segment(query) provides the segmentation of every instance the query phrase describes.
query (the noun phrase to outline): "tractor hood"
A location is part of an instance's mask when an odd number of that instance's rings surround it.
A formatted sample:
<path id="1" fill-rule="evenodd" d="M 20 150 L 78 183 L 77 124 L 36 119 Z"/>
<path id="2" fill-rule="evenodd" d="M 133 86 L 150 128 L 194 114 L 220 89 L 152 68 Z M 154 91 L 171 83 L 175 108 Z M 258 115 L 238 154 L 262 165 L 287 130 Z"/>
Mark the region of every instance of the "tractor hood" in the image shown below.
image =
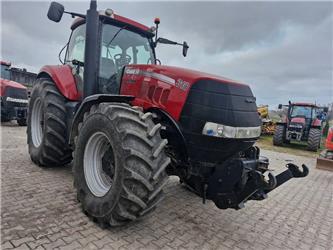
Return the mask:
<path id="1" fill-rule="evenodd" d="M 245 150 L 254 144 L 256 139 L 259 137 L 261 125 L 254 96 L 249 86 L 230 79 L 192 70 L 175 67 L 156 65 L 127 65 L 123 75 L 120 94 L 125 95 L 131 95 L 136 97 L 131 104 L 142 107 L 146 110 L 150 110 L 154 108 L 161 109 L 173 118 L 178 124 L 186 140 L 189 157 L 193 160 L 201 162 L 218 162 L 240 151 Z M 213 130 L 213 135 L 207 127 L 212 126 L 223 127 L 223 135 L 219 138 Z M 246 131 L 248 134 L 236 136 L 236 131 Z M 227 134 L 228 129 L 232 130 L 231 134 Z M 254 134 L 250 131 L 256 131 Z"/>
<path id="2" fill-rule="evenodd" d="M 306 121 L 305 122 L 305 118 L 301 117 L 295 117 L 291 119 L 291 123 L 296 123 L 304 125 Z"/>
<path id="3" fill-rule="evenodd" d="M 160 76 L 161 77 L 165 76 L 169 77 L 176 82 L 179 80 L 182 81 L 186 81 L 191 84 L 192 84 L 197 81 L 207 79 L 218 81 L 226 83 L 241 84 L 241 83 L 230 79 L 199 71 L 187 69 L 179 67 L 170 66 L 158 65 L 137 65 L 138 67 L 148 71 L 148 72 L 152 72 L 156 73 L 156 76 Z"/>
<path id="4" fill-rule="evenodd" d="M 142 106 L 147 109 L 151 108 L 151 104 L 167 111 L 174 119 L 179 120 L 184 105 L 184 101 L 191 97 L 190 93 L 193 93 L 198 101 L 210 106 L 229 110 L 230 116 L 226 117 L 225 125 L 232 126 L 238 125 L 243 127 L 256 126 L 260 123 L 254 96 L 249 86 L 230 79 L 198 71 L 186 69 L 178 67 L 157 65 L 129 65 L 125 67 L 122 82 L 120 93 L 126 95 L 132 95 L 136 97 L 135 103 Z M 231 112 L 232 110 L 243 111 L 244 118 L 240 125 L 236 117 Z M 248 111 L 255 113 L 253 120 L 244 117 Z"/>
<path id="5" fill-rule="evenodd" d="M 25 89 L 27 88 L 23 85 L 14 81 L 9 80 L 1 78 L 0 79 L 0 86 L 1 88 L 10 86 L 11 87 L 16 88 Z"/>
<path id="6" fill-rule="evenodd" d="M 14 81 L 11 81 L 6 79 L 0 78 L 0 95 L 3 96 L 4 96 L 7 88 L 15 89 L 19 89 L 26 90 L 27 88 L 23 85 Z"/>

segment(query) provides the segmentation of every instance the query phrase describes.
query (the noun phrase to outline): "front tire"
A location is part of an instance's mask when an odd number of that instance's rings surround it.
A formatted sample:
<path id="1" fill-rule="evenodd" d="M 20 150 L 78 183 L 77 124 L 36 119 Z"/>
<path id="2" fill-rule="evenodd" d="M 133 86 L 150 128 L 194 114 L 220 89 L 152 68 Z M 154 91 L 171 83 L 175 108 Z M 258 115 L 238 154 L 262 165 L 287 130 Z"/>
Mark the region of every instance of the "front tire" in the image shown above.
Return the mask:
<path id="1" fill-rule="evenodd" d="M 164 152 L 164 148 L 168 140 L 162 140 L 159 131 L 161 124 L 154 124 L 150 113 L 145 114 L 126 104 L 112 103 L 102 103 L 94 106 L 84 115 L 83 121 L 79 125 L 79 133 L 75 140 L 74 162 L 73 166 L 74 176 L 74 183 L 77 189 L 77 197 L 82 206 L 83 211 L 101 225 L 119 226 L 138 219 L 142 216 L 153 210 L 163 197 L 163 189 L 168 179 L 165 169 L 171 161 Z"/>
<path id="2" fill-rule="evenodd" d="M 307 145 L 308 150 L 312 151 L 316 151 L 318 150 L 320 146 L 321 136 L 321 130 L 316 128 L 311 128 L 309 132 L 308 141 L 308 147 Z"/>
<path id="3" fill-rule="evenodd" d="M 275 130 L 273 138 L 273 145 L 278 146 L 282 146 L 284 141 L 285 135 L 285 126 L 281 125 L 277 125 L 275 129 Z"/>
<path id="4" fill-rule="evenodd" d="M 32 160 L 35 164 L 43 167 L 60 166 L 69 163 L 72 159 L 72 155 L 66 140 L 67 127 L 66 124 L 66 116 L 65 99 L 51 80 L 45 78 L 41 78 L 37 82 L 32 91 L 28 109 L 28 125 L 27 129 L 29 153 Z"/>

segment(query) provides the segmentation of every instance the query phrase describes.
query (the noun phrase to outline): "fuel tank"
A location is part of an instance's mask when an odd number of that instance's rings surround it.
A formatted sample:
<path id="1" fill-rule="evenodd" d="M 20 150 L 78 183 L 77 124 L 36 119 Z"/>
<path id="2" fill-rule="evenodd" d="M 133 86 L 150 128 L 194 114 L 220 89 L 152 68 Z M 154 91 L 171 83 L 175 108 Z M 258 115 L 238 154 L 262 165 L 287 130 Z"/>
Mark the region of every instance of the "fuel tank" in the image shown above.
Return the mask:
<path id="1" fill-rule="evenodd" d="M 121 94 L 135 96 L 134 105 L 142 106 L 145 110 L 153 107 L 162 109 L 168 113 L 179 125 L 186 140 L 187 148 L 190 159 L 194 161 L 214 163 L 222 161 L 228 157 L 240 151 L 245 150 L 254 144 L 259 134 L 251 138 L 228 138 L 212 136 L 202 133 L 207 122 L 226 126 L 226 128 L 258 128 L 261 124 L 256 105 L 255 99 L 249 86 L 229 79 L 197 71 L 175 67 L 156 65 L 130 65 L 125 68 L 121 85 Z"/>

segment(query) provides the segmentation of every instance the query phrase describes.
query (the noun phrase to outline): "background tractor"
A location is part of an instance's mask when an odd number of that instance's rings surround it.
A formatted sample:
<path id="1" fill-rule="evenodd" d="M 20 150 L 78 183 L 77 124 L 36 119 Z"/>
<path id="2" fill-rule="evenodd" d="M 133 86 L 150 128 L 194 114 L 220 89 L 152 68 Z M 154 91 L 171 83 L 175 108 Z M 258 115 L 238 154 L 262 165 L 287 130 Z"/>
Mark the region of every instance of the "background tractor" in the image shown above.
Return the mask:
<path id="1" fill-rule="evenodd" d="M 28 101 L 27 88 L 21 84 L 17 82 L 11 80 L 11 76 L 10 69 L 11 64 L 7 62 L 0 61 L 1 72 L 0 79 L 0 94 L 1 122 L 7 122 L 15 119 L 20 126 L 25 126 L 26 124 L 27 111 Z"/>
<path id="2" fill-rule="evenodd" d="M 157 38 L 159 19 L 155 19 L 155 27 L 151 28 L 117 14 L 109 9 L 97 12 L 96 1 L 92 1 L 86 15 L 65 11 L 61 4 L 52 1 L 48 13 L 49 19 L 58 23 L 65 12 L 76 18 L 71 27 L 72 32 L 67 44 L 64 63 L 59 66 L 44 66 L 38 74 L 29 105 L 28 120 L 28 143 L 31 160 L 40 166 L 49 167 L 68 164 L 73 160 L 73 172 L 78 201 L 82 204 L 83 211 L 97 222 L 104 225 L 121 225 L 137 219 L 153 210 L 163 197 L 163 188 L 168 180 L 168 175 L 175 175 L 205 200 L 210 199 L 220 208 L 241 208 L 247 200 L 260 200 L 266 198 L 268 192 L 294 177 L 305 177 L 309 171 L 303 164 L 303 171 L 293 164 L 288 164 L 286 170 L 277 176 L 267 172 L 269 163 L 267 158 L 261 157 L 259 148 L 253 146 L 260 135 L 260 122 L 254 96 L 248 86 L 229 79 L 187 69 L 160 65 L 155 49 L 159 43 L 182 46 L 185 57 L 189 46 L 185 42 L 179 43 L 163 38 Z"/>
<path id="3" fill-rule="evenodd" d="M 320 147 L 322 131 L 322 124 L 325 119 L 325 114 L 329 109 L 320 107 L 314 104 L 308 103 L 293 103 L 289 102 L 289 105 L 284 105 L 280 104 L 279 109 L 283 109 L 283 106 L 287 107 L 287 115 L 284 116 L 281 122 L 277 123 L 273 139 L 273 145 L 281 146 L 285 143 L 289 143 L 293 141 L 303 141 L 307 142 L 307 149 L 313 151 L 317 151 Z"/>

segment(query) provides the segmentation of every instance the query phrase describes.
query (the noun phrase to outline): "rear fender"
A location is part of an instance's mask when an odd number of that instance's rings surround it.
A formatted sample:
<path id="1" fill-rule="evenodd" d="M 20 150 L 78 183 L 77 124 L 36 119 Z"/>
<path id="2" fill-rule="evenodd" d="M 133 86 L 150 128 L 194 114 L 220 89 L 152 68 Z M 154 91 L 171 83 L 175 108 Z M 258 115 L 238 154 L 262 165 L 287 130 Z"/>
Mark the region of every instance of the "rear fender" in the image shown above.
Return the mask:
<path id="1" fill-rule="evenodd" d="M 76 101 L 80 100 L 81 96 L 77 88 L 74 77 L 72 73 L 72 68 L 68 65 L 47 65 L 42 68 L 37 76 L 37 79 L 40 78 L 46 77 L 51 78 L 63 96 L 72 101 Z"/>
<path id="2" fill-rule="evenodd" d="M 79 123 L 83 120 L 83 116 L 85 112 L 86 112 L 90 109 L 92 105 L 101 103 L 106 102 L 131 103 L 129 102 L 135 99 L 134 98 L 133 96 L 120 95 L 102 94 L 95 94 L 97 95 L 92 95 L 85 98 L 81 103 L 79 107 L 75 113 L 71 127 L 69 139 L 69 144 L 72 145 L 74 144 L 74 139 L 75 137 L 78 133 L 78 127 Z"/>

